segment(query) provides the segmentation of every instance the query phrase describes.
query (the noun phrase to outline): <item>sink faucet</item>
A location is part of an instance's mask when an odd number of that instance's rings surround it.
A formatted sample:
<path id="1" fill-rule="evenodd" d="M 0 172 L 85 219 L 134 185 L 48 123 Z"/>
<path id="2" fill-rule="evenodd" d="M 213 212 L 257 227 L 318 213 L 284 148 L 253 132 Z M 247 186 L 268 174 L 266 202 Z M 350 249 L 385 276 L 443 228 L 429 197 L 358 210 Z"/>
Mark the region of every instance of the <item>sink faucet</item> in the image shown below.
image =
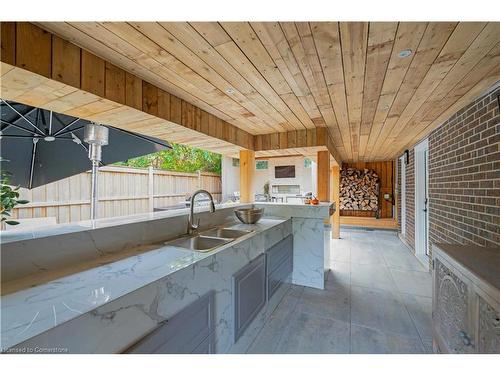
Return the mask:
<path id="1" fill-rule="evenodd" d="M 215 212 L 215 206 L 214 202 L 213 197 L 207 190 L 201 189 L 194 192 L 191 197 L 190 206 L 190 212 L 188 222 L 188 231 L 187 229 L 188 234 L 191 234 L 198 229 L 200 222 L 200 218 L 195 225 L 194 220 L 194 207 L 195 197 L 199 194 L 205 194 L 209 197 L 210 201 L 210 211 L 211 213 Z"/>

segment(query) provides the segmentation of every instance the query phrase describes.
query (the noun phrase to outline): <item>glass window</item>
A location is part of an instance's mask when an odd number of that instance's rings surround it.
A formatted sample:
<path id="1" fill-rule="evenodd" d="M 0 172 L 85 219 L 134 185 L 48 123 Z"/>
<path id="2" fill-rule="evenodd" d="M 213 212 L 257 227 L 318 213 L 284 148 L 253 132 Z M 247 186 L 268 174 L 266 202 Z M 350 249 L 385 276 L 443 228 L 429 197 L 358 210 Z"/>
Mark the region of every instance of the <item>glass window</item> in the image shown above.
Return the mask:
<path id="1" fill-rule="evenodd" d="M 256 169 L 259 170 L 263 170 L 268 169 L 268 161 L 266 160 L 257 160 L 256 163 Z"/>
<path id="2" fill-rule="evenodd" d="M 232 166 L 235 167 L 239 167 L 240 165 L 240 160 L 236 158 L 232 158 Z"/>

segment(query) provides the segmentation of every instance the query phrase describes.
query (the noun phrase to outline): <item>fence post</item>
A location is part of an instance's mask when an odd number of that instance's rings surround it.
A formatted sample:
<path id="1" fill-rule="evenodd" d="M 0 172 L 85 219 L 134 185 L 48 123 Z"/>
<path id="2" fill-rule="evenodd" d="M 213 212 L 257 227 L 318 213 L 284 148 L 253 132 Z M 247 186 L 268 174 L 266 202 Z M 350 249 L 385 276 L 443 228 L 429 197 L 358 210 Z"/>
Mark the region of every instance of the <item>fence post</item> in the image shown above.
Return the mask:
<path id="1" fill-rule="evenodd" d="M 201 189 L 202 187 L 202 179 L 201 170 L 199 170 L 197 171 L 198 177 L 198 189 Z"/>
<path id="2" fill-rule="evenodd" d="M 153 212 L 154 210 L 154 171 L 153 166 L 149 166 L 148 169 L 148 192 L 149 212 Z"/>

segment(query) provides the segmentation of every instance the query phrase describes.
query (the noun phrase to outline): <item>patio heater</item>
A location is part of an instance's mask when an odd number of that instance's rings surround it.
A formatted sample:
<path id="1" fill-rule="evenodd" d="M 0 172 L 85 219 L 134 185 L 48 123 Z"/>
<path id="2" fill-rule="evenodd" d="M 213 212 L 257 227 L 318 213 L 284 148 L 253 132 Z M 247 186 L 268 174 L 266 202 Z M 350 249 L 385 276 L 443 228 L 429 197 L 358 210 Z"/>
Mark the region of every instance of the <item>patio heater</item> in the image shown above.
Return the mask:
<path id="1" fill-rule="evenodd" d="M 91 210 L 90 214 L 91 220 L 95 220 L 97 217 L 98 193 L 98 169 L 102 159 L 102 146 L 108 145 L 109 136 L 108 127 L 92 122 L 85 126 L 84 133 L 84 141 L 89 144 L 88 156 L 92 164 L 91 187 Z"/>

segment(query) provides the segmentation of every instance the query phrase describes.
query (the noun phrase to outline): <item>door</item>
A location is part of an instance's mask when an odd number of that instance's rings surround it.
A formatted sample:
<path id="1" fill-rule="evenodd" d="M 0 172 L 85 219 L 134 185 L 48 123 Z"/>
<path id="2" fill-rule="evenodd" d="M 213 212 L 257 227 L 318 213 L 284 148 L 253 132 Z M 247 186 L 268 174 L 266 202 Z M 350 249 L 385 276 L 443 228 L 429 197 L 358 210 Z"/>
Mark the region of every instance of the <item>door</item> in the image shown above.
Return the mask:
<path id="1" fill-rule="evenodd" d="M 401 179 L 400 184 L 401 182 L 401 216 L 400 220 L 401 224 L 401 233 L 404 238 L 406 235 L 406 169 L 405 158 L 403 155 L 401 158 L 400 156 Z"/>
<path id="2" fill-rule="evenodd" d="M 429 252 L 428 215 L 428 141 L 426 140 L 416 146 L 414 152 L 415 150 L 415 251 L 417 256 L 428 256 Z"/>

